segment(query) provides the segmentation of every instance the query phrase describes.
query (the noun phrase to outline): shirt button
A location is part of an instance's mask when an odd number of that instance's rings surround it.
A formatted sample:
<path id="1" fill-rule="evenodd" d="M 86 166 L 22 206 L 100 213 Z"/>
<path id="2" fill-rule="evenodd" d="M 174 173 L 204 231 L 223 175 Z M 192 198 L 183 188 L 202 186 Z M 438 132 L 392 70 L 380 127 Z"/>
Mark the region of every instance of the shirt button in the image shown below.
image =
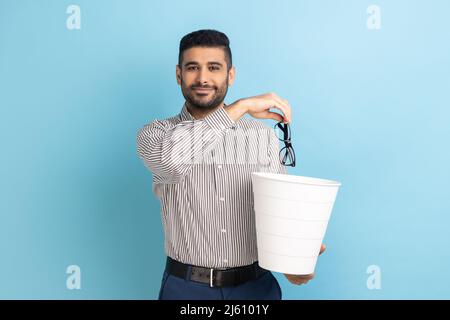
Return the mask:
<path id="1" fill-rule="evenodd" d="M 224 197 L 220 197 L 219 201 L 220 200 L 221 201 L 225 201 L 225 198 Z"/>
<path id="2" fill-rule="evenodd" d="M 228 263 L 228 260 L 226 259 L 223 260 L 224 263 Z"/>
<path id="3" fill-rule="evenodd" d="M 222 233 L 226 233 L 226 229 L 221 229 L 221 231 Z"/>
<path id="4" fill-rule="evenodd" d="M 222 169 L 222 165 L 218 165 L 217 167 L 218 169 Z"/>

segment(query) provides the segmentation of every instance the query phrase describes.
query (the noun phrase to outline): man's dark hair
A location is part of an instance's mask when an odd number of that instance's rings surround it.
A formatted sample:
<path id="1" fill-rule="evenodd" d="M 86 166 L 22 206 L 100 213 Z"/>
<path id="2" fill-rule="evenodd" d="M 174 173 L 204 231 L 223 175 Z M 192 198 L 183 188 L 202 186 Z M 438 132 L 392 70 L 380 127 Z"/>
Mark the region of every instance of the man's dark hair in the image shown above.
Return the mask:
<path id="1" fill-rule="evenodd" d="M 182 66 L 182 60 L 183 52 L 188 49 L 199 46 L 202 47 L 223 47 L 225 54 L 225 58 L 227 65 L 227 71 L 232 67 L 232 56 L 231 51 L 229 45 L 229 40 L 227 36 L 223 33 L 216 30 L 205 29 L 192 32 L 186 35 L 182 38 L 180 42 L 178 63 L 181 69 Z"/>

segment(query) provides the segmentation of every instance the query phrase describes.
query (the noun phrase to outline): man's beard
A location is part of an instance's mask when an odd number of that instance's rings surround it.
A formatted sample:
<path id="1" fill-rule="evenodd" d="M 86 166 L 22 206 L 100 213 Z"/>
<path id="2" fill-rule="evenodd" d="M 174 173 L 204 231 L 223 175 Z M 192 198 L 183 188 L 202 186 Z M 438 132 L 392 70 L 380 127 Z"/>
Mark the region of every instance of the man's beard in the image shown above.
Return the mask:
<path id="1" fill-rule="evenodd" d="M 195 84 L 187 87 L 181 77 L 181 83 L 182 93 L 189 105 L 195 108 L 207 110 L 210 109 L 214 109 L 220 105 L 224 99 L 227 93 L 228 87 L 228 74 L 225 81 L 220 87 L 210 86 L 203 86 L 199 84 Z M 208 94 L 208 96 L 199 96 L 195 93 L 194 88 L 204 88 L 213 89 L 212 93 Z"/>

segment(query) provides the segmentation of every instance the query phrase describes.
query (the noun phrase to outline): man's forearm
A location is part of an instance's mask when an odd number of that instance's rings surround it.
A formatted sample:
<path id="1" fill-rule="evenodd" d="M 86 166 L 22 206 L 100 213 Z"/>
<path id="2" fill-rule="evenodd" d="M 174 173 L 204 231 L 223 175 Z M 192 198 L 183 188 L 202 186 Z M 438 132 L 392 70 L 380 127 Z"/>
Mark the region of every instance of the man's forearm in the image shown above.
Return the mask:
<path id="1" fill-rule="evenodd" d="M 235 122 L 239 120 L 241 117 L 247 113 L 247 110 L 242 101 L 243 100 L 237 100 L 237 101 L 231 104 L 224 107 L 224 109 L 228 114 L 231 119 Z"/>

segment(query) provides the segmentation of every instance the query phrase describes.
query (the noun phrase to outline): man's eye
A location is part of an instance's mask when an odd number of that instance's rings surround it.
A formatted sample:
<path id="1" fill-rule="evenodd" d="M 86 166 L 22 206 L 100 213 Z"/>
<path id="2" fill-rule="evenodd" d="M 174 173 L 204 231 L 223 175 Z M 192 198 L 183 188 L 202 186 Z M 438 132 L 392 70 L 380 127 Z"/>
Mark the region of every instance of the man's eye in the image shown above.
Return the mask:
<path id="1" fill-rule="evenodd" d="M 191 67 L 186 68 L 189 70 L 193 70 L 198 67 L 194 66 L 191 66 Z"/>
<path id="2" fill-rule="evenodd" d="M 211 67 L 212 70 L 219 70 L 219 67 Z"/>

